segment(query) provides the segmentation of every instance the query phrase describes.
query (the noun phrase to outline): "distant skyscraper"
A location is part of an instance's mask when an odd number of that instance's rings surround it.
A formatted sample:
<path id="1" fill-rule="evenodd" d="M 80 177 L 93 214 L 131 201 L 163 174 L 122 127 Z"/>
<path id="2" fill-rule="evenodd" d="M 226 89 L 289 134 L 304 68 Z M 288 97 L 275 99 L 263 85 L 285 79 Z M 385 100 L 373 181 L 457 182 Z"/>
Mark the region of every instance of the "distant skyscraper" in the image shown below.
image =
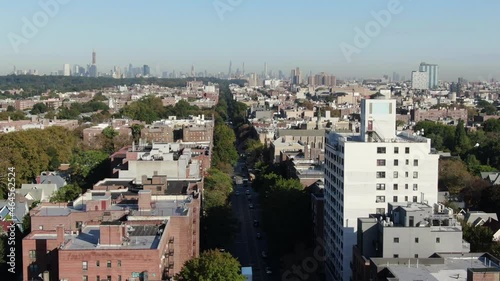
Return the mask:
<path id="1" fill-rule="evenodd" d="M 144 65 L 143 68 L 143 76 L 150 76 L 150 67 L 148 65 Z"/>
<path id="2" fill-rule="evenodd" d="M 435 64 L 428 64 L 424 62 L 422 62 L 419 67 L 419 71 L 428 73 L 428 87 L 429 89 L 433 89 L 437 87 L 438 85 L 438 76 L 439 66 Z"/>
<path id="3" fill-rule="evenodd" d="M 292 70 L 291 73 L 291 80 L 292 84 L 296 85 L 300 84 L 302 79 L 301 80 L 301 75 L 299 67 L 296 67 L 298 68 Z"/>
<path id="4" fill-rule="evenodd" d="M 228 74 L 228 78 L 231 78 L 232 72 L 232 62 L 230 59 Z"/>
<path id="5" fill-rule="evenodd" d="M 192 65 L 191 70 L 191 74 L 190 75 L 191 77 L 195 77 L 196 76 L 195 73 L 195 69 L 194 65 Z"/>
<path id="6" fill-rule="evenodd" d="M 412 89 L 425 90 L 429 89 L 429 77 L 428 72 L 417 71 L 413 71 L 411 77 Z"/>
<path id="7" fill-rule="evenodd" d="M 397 72 L 393 72 L 392 82 L 399 82 L 399 80 L 400 78 L 398 73 Z"/>
<path id="8" fill-rule="evenodd" d="M 245 73 L 245 64 L 243 61 L 242 68 L 242 74 L 244 77 Z"/>
<path id="9" fill-rule="evenodd" d="M 268 75 L 268 71 L 267 62 L 265 62 L 264 67 L 264 71 L 263 78 L 266 79 Z"/>
<path id="10" fill-rule="evenodd" d="M 92 64 L 95 65 L 96 63 L 96 54 L 95 50 L 93 50 L 92 55 Z"/>
<path id="11" fill-rule="evenodd" d="M 63 67 L 63 76 L 70 76 L 71 74 L 70 64 L 64 64 Z"/>

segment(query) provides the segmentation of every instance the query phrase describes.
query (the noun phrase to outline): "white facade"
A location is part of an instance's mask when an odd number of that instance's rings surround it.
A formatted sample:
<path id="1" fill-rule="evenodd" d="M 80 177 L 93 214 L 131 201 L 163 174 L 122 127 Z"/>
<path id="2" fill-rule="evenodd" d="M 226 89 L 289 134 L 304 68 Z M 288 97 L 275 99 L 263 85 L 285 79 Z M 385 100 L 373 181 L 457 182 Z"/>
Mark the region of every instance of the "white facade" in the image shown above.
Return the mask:
<path id="1" fill-rule="evenodd" d="M 439 66 L 435 64 L 428 64 L 424 62 L 422 62 L 419 67 L 419 71 L 428 73 L 428 85 L 429 89 L 433 89 L 437 87 L 438 85 L 438 78 Z"/>
<path id="2" fill-rule="evenodd" d="M 429 89 L 429 74 L 428 72 L 414 71 L 412 73 L 411 79 L 412 85 L 412 89 L 426 90 Z"/>
<path id="3" fill-rule="evenodd" d="M 65 76 L 69 76 L 71 75 L 71 71 L 70 64 L 64 64 L 63 67 L 63 75 Z"/>
<path id="4" fill-rule="evenodd" d="M 395 126 L 395 100 L 362 100 L 361 126 L 359 135 L 332 133 L 326 135 L 325 170 L 325 233 L 327 260 L 326 265 L 327 280 L 350 280 L 351 272 L 350 263 L 352 259 L 352 248 L 356 243 L 357 219 L 371 214 L 387 212 L 387 203 L 408 201 L 426 203 L 430 205 L 437 203 L 438 189 L 438 154 L 431 154 L 431 143 L 429 139 L 404 133 L 397 133 Z"/>

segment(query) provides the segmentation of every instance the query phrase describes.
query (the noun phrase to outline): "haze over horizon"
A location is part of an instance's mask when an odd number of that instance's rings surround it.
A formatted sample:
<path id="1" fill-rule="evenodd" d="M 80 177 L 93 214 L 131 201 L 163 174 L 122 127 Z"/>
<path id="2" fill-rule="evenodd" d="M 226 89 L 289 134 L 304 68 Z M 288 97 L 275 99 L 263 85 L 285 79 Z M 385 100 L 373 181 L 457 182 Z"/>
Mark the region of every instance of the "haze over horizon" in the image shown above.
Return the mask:
<path id="1" fill-rule="evenodd" d="M 153 71 L 190 71 L 193 64 L 197 71 L 226 72 L 231 59 L 234 71 L 245 63 L 245 72 L 262 73 L 266 61 L 269 70 L 281 70 L 288 76 L 292 68 L 300 67 L 303 74 L 325 72 L 340 77 L 354 77 L 376 78 L 396 72 L 409 78 L 412 70 L 417 70 L 421 61 L 440 65 L 440 79 L 455 81 L 458 76 L 474 81 L 500 77 L 500 70 L 496 67 L 500 61 L 500 39 L 496 34 L 495 26 L 500 26 L 499 10 L 500 2 L 476 1 L 397 1 L 402 9 L 400 13 L 392 14 L 388 24 L 349 60 L 342 54 L 341 43 L 355 46 L 356 27 L 364 31 L 367 24 L 374 21 L 373 12 L 387 10 L 391 0 L 354 2 L 321 0 L 302 2 L 251 0 L 231 1 L 240 3 L 230 7 L 227 0 L 203 1 L 152 1 L 147 3 L 136 1 L 82 1 L 64 0 L 65 4 L 59 4 L 58 9 L 34 35 L 18 45 L 18 53 L 12 43 L 12 34 L 23 36 L 24 18 L 33 23 L 33 15 L 44 11 L 38 3 L 63 0 L 43 0 L 39 1 L 10 1 L 1 3 L 0 16 L 5 24 L 1 26 L 0 51 L 0 76 L 12 72 L 14 66 L 18 69 L 38 69 L 41 75 L 60 70 L 65 63 L 85 66 L 91 63 L 91 53 L 95 48 L 99 71 L 109 71 L 113 67 L 149 65 Z M 229 7 L 225 12 L 218 12 L 214 5 L 222 9 Z"/>

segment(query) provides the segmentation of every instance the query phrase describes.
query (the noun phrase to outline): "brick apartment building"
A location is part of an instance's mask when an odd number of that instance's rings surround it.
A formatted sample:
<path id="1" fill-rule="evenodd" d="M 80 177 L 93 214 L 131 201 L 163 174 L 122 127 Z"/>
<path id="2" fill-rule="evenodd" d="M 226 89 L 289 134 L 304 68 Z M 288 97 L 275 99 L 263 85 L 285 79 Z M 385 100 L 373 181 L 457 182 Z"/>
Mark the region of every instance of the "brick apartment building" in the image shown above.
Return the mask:
<path id="1" fill-rule="evenodd" d="M 429 110 L 416 109 L 411 111 L 412 121 L 416 122 L 428 120 L 433 121 L 437 121 L 445 119 L 450 119 L 457 120 L 461 119 L 465 121 L 468 120 L 467 109 L 453 108 L 448 109 L 427 109 Z"/>
<path id="2" fill-rule="evenodd" d="M 213 134 L 213 127 L 210 123 L 206 123 L 208 124 L 195 126 L 192 125 L 183 127 L 183 142 L 212 142 Z"/>
<path id="3" fill-rule="evenodd" d="M 154 142 L 159 142 L 163 143 L 174 142 L 174 131 L 172 126 L 164 125 L 152 125 L 147 127 L 146 127 L 141 130 L 141 138 L 145 141 L 149 143 Z"/>
<path id="4" fill-rule="evenodd" d="M 32 210 L 32 232 L 23 239 L 23 281 L 28 281 L 42 273 L 48 274 L 51 281 L 62 280 L 70 281 L 79 280 L 111 280 L 115 281 L 166 280 L 181 270 L 184 262 L 199 255 L 199 214 L 200 208 L 199 189 L 201 183 L 189 186 L 181 195 L 152 195 L 151 190 L 140 190 L 135 192 L 128 189 L 100 191 L 90 190 L 70 204 L 42 204 Z"/>

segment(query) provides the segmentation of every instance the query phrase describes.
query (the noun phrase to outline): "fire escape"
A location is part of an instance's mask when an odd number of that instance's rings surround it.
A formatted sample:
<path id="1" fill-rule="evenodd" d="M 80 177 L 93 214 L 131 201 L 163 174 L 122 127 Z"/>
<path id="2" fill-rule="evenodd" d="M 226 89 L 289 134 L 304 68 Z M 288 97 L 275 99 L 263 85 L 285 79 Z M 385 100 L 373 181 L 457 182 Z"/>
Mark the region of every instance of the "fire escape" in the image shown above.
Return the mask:
<path id="1" fill-rule="evenodd" d="M 165 267 L 166 275 L 168 279 L 172 278 L 174 275 L 174 236 L 170 236 L 170 237 L 168 241 L 167 250 L 165 253 Z"/>

